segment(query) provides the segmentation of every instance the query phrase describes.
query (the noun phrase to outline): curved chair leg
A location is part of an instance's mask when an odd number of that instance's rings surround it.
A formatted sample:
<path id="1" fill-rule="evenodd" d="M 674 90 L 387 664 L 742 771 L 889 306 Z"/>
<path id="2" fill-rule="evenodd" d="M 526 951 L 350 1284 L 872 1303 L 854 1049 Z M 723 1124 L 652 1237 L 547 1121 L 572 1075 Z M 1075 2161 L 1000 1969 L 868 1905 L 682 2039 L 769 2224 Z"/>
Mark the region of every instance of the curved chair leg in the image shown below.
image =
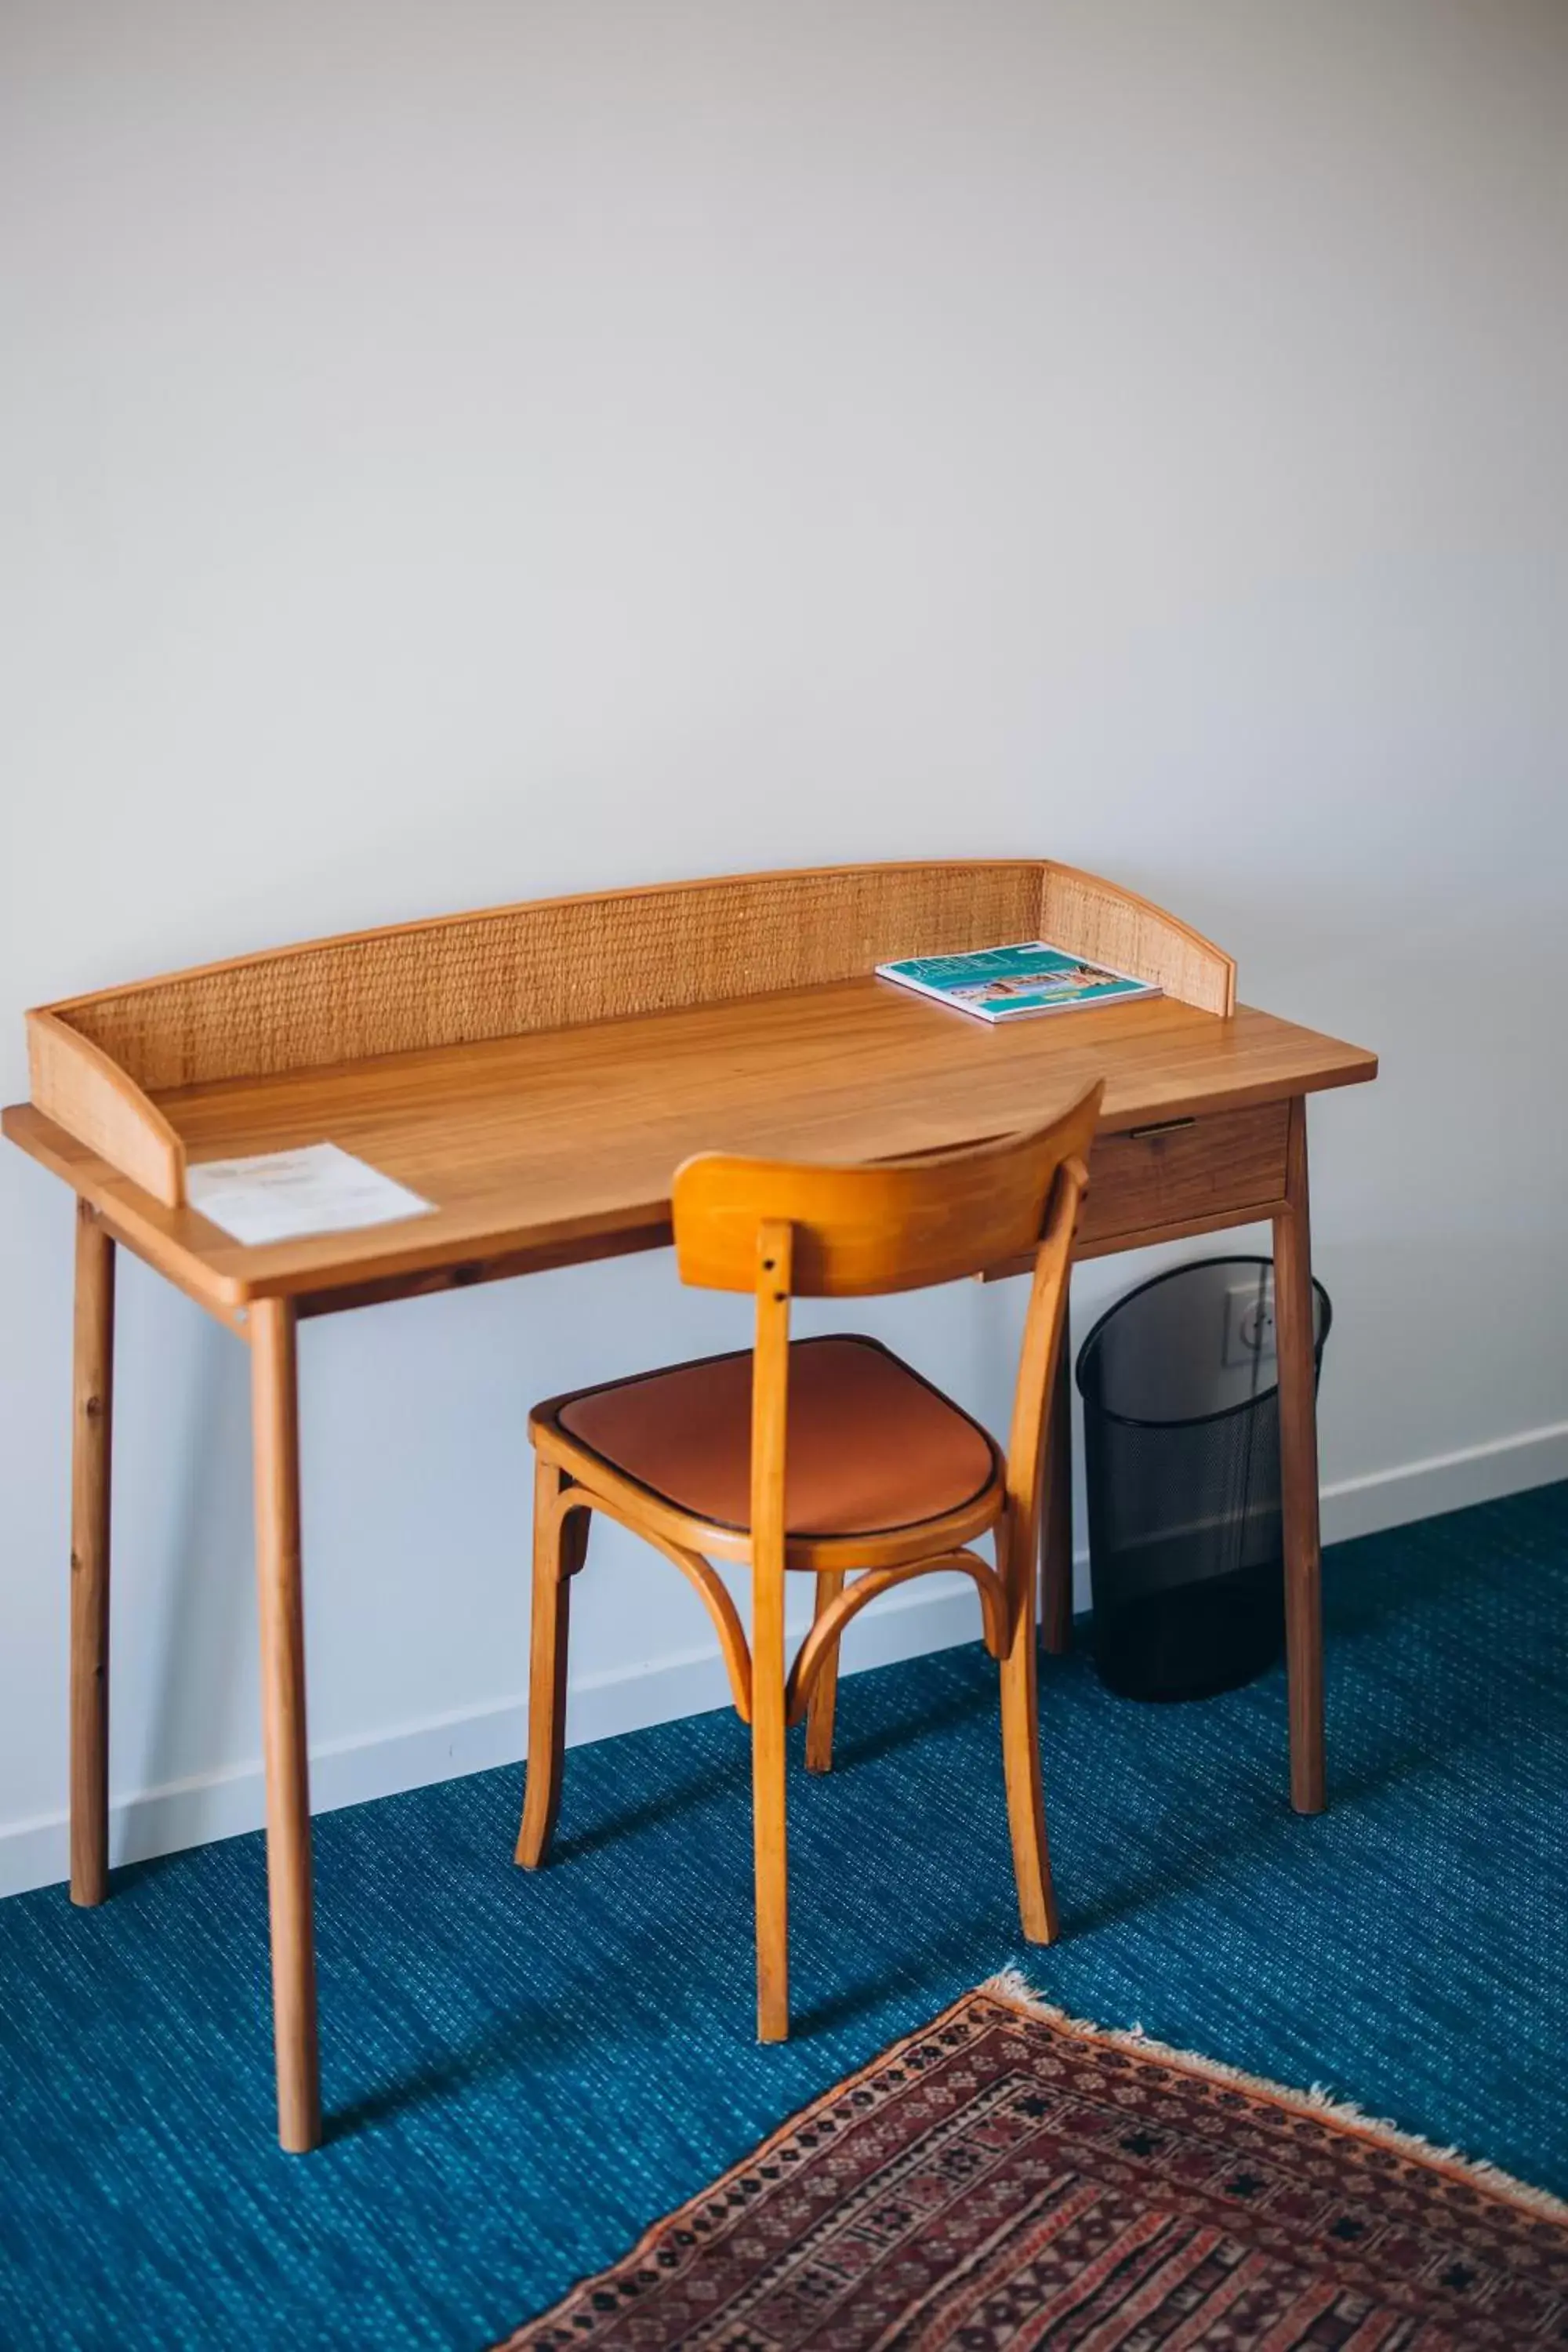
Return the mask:
<path id="1" fill-rule="evenodd" d="M 805 1761 L 809 1771 L 826 1773 L 832 1769 L 839 1649 L 836 1643 L 822 1664 L 808 1704 Z M 844 1590 L 845 1577 L 843 1570 L 819 1570 L 816 1578 L 815 1616 L 818 1619 Z"/>
<path id="2" fill-rule="evenodd" d="M 1009 1823 L 1023 1933 L 1029 1942 L 1046 1945 L 1055 1938 L 1058 1928 L 1044 1812 L 1037 1711 L 1034 1562 L 1016 1540 L 1016 1527 L 1008 1526 L 997 1535 L 1005 1548 L 1010 1641 L 1000 1669 L 1002 1742 Z"/>
<path id="3" fill-rule="evenodd" d="M 528 1758 L 524 1810 L 514 1860 L 526 1868 L 539 1867 L 546 1856 L 558 1815 L 563 1764 L 571 1578 L 585 1559 L 590 1514 L 585 1508 L 558 1518 L 554 1507 L 563 1483 L 561 1470 L 542 1459 L 536 1462 Z"/>

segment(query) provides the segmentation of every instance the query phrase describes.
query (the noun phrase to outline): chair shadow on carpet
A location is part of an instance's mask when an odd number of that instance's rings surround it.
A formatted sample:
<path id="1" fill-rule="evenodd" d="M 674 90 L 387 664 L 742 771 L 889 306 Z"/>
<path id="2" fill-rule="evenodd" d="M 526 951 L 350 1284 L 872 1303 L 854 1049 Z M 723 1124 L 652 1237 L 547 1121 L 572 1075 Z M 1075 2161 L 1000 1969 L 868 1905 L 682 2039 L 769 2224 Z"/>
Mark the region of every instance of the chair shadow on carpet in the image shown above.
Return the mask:
<path id="1" fill-rule="evenodd" d="M 589 1826 L 556 1835 L 552 1863 L 574 1864 L 685 1815 L 718 1797 L 749 1802 L 745 1735 L 736 1724 L 734 1752 L 719 1759 L 709 1756 L 679 1783 Z M 989 1682 L 952 1696 L 938 1706 L 910 1713 L 860 1738 L 853 1729 L 853 1678 L 845 1686 L 836 1766 L 837 1773 L 874 1765 L 942 1736 L 960 1734 L 995 1708 L 996 1693 Z M 1452 1561 L 1421 1562 L 1425 1589 L 1413 1574 L 1410 1592 L 1371 1594 L 1342 1574 L 1335 1581 L 1327 1615 L 1331 1644 L 1354 1645 L 1430 1602 L 1430 1584 L 1462 1584 L 1475 1570 L 1462 1555 Z M 1405 1781 L 1461 1741 L 1466 1727 L 1450 1721 L 1419 1728 L 1392 1744 L 1384 1757 L 1333 1777 L 1331 1796 L 1336 1801 L 1352 1801 Z M 1090 1620 L 1080 1616 L 1074 1622 L 1072 1654 L 1067 1662 L 1042 1657 L 1042 1706 L 1046 1710 L 1045 1742 L 1049 1774 L 1051 1679 L 1059 1672 L 1089 1672 Z M 1155 1731 L 1163 1708 L 1142 1709 Z M 1279 1710 L 1284 1720 L 1283 1675 L 1279 1672 Z M 795 1754 L 804 1736 L 797 1727 L 790 1744 Z M 1107 1700 L 1121 1708 L 1136 1707 L 1137 1702 Z"/>
<path id="2" fill-rule="evenodd" d="M 1257 1739 L 1258 1724 L 1238 1727 L 1234 1773 L 1215 1819 L 1195 1834 L 1189 1815 L 1175 1853 L 1156 1809 L 1114 1857 L 1115 1879 L 1075 1901 L 1073 1861 L 1058 1867 L 1064 1943 L 1092 1937 L 1155 1906 L 1213 1888 L 1216 1868 L 1290 1861 L 1356 1808 L 1486 1744 L 1497 1729 L 1486 1720 L 1441 1712 L 1436 1694 L 1412 1696 L 1409 1709 L 1374 1733 L 1375 1747 L 1331 1774 L 1331 1811 L 1321 1824 L 1292 1816 L 1274 1734 L 1285 1721 L 1283 1675 L 1276 1668 L 1266 1742 Z M 496 2021 L 467 2045 L 417 2064 L 403 2079 L 364 2091 L 331 2116 L 328 2139 L 339 2142 L 542 2061 L 564 2063 L 597 2046 L 598 2027 L 579 2029 L 571 2013 L 542 2010 Z M 557 1838 L 548 1876 L 639 1840 L 714 1805 L 735 1810 L 736 1827 L 749 1817 L 748 1742 L 742 1726 L 703 1719 L 700 1753 L 686 1757 L 658 1788 Z M 912 1706 L 861 1734 L 855 1729 L 854 1681 L 847 1683 L 833 1781 L 817 1784 L 825 1799 L 855 1775 L 896 1766 L 900 1757 L 931 1742 L 962 1738 L 994 1713 L 995 1689 L 988 1673 L 934 1704 Z M 855 1974 L 796 2010 L 792 2039 L 830 2035 L 882 2008 L 911 1979 L 910 1952 L 896 1941 Z M 1342 1574 L 1329 1612 L 1331 1709 L 1336 1647 L 1348 1664 L 1362 1642 L 1430 1602 L 1434 1562 L 1422 1563 L 1426 1583 L 1373 1595 Z M 1069 1661 L 1042 1659 L 1048 1800 L 1051 1781 L 1050 1683 L 1058 1674 L 1078 1676 L 1075 1713 L 1084 1704 L 1089 1628 L 1079 1620 Z M 1161 1725 L 1170 1711 L 1113 1701 L 1091 1685 L 1090 1706 L 1116 1706 L 1119 1721 L 1144 1717 L 1143 1768 L 1158 1781 Z M 1461 1557 L 1435 1564 L 1439 1585 L 1462 1585 L 1475 1570 Z M 938 1940 L 956 1953 L 977 1922 L 947 1922 Z M 749 2043 L 749 2016 L 743 1998 L 735 2002 L 734 2033 Z M 998 1965 L 1017 1947 L 1016 1920 L 999 1936 Z M 802 1787 L 800 1827 L 811 1838 L 809 1784 Z M 797 1770 L 802 1733 L 791 1736 Z M 1071 1854 L 1071 1831 L 1058 1841 Z"/>
<path id="3" fill-rule="evenodd" d="M 743 1731 L 736 1723 L 734 1752 L 720 1759 L 708 1758 L 673 1789 L 667 1789 L 589 1826 L 554 1836 L 549 1865 L 575 1862 L 660 1826 L 717 1799 L 750 1806 L 748 1750 Z M 879 1761 L 947 1732 L 959 1732 L 997 1703 L 994 1690 L 989 1696 L 964 1695 L 859 1739 L 841 1730 L 836 1755 L 835 1773 Z M 804 1728 L 797 1726 L 790 1737 L 790 1758 L 798 1768 L 804 1759 Z M 570 1801 L 571 1757 L 566 1765 L 566 1789 Z M 996 1783 L 1001 1790 L 1000 1762 Z"/>
<path id="4" fill-rule="evenodd" d="M 365 2090 L 331 2108 L 324 2122 L 324 2140 L 330 2145 L 352 2139 L 421 2107 L 462 2095 L 502 2076 L 523 2083 L 542 2061 L 564 2068 L 601 2055 L 604 2042 L 603 2017 L 590 2003 L 561 2008 L 540 2006 L 493 2020 L 478 2036 L 448 2053 L 428 2057 L 395 2079 Z"/>
<path id="5" fill-rule="evenodd" d="M 603 2060 L 605 2045 L 604 2009 L 585 2002 L 568 2011 L 538 2007 L 496 2021 L 463 2046 L 422 2061 L 398 2078 L 367 2089 L 334 2106 L 324 2120 L 324 2141 L 330 2146 L 350 2141 L 426 2106 L 444 2103 L 502 2078 L 523 2083 L 543 2063 L 562 2068 Z M 906 1952 L 889 1949 L 884 1967 L 868 1970 L 854 1984 L 841 1984 L 824 1999 L 798 2009 L 792 2020 L 791 2042 L 826 2035 L 876 2011 L 904 1986 L 916 1992 L 919 1980 L 910 1977 Z M 733 2000 L 721 1996 L 723 2011 L 732 2010 L 731 2036 L 750 2052 L 753 2046 L 749 1997 L 742 1989 Z M 965 1982 L 963 1962 L 954 1956 L 954 1983 Z M 719 2040 L 725 2038 L 721 2016 Z"/>
<path id="6" fill-rule="evenodd" d="M 745 1772 L 727 1761 L 695 1771 L 674 1789 L 664 1787 L 657 1794 L 595 1823 L 563 1834 L 557 1831 L 542 1869 L 549 1871 L 583 1861 L 647 1832 L 654 1832 L 708 1803 L 731 1782 L 737 1802 L 750 1802 Z M 569 1791 L 571 1769 L 569 1757 L 565 1774 Z"/>
<path id="7" fill-rule="evenodd" d="M 1257 1772 L 1248 1771 L 1249 1758 L 1241 1752 L 1222 1814 L 1194 1847 L 1187 1832 L 1181 1864 L 1145 1849 L 1119 1885 L 1084 1905 L 1074 1903 L 1070 1872 L 1058 1885 L 1064 1937 L 1086 1934 L 1112 1926 L 1156 1904 L 1211 1885 L 1215 1863 L 1262 1860 L 1284 1840 L 1312 1835 L 1311 1824 L 1291 1814 L 1282 1768 L 1271 1754 Z M 707 1760 L 674 1787 L 557 1840 L 549 1868 L 581 1864 L 718 1801 L 744 1809 L 750 1804 L 744 1749 L 739 1743 L 734 1757 Z M 936 1734 L 961 1732 L 992 1712 L 994 1696 L 980 1689 L 858 1738 L 848 1725 L 840 1733 L 835 1778 L 888 1766 Z M 1350 1807 L 1429 1771 L 1442 1752 L 1473 1744 L 1474 1731 L 1461 1725 L 1445 1726 L 1442 1749 L 1416 1734 L 1392 1740 L 1380 1757 L 1331 1779 L 1331 1807 Z M 885 2000 L 895 1986 L 885 1974 L 800 2014 L 797 2031 L 833 2030 Z M 1152 1742 L 1156 1743 L 1162 1710 L 1149 1710 Z M 1159 1840 L 1158 1824 L 1151 1826 L 1151 1845 Z M 1051 1789 L 1047 1737 L 1047 1808 Z M 797 1802 L 810 1803 L 805 1789 Z"/>

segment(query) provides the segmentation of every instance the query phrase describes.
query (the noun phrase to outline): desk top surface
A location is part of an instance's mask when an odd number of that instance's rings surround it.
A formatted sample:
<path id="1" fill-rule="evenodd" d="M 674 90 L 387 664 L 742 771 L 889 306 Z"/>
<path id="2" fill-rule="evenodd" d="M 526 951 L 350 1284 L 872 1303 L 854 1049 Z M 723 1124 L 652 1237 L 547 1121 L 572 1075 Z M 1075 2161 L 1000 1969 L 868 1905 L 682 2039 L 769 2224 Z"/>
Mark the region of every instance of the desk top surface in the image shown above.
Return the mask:
<path id="1" fill-rule="evenodd" d="M 187 1290 L 221 1310 L 268 1294 L 305 1295 L 513 1254 L 558 1264 L 666 1237 L 671 1175 L 684 1158 L 706 1149 L 844 1161 L 891 1157 L 961 1144 L 1047 1119 L 1097 1076 L 1107 1079 L 1101 1131 L 1263 1102 L 1374 1077 L 1375 1055 L 1243 1006 L 1228 1019 L 1162 998 L 988 1026 L 869 977 L 771 995 L 259 1078 L 230 1079 L 155 1096 L 195 1162 L 331 1140 L 437 1203 L 435 1214 L 369 1229 L 247 1249 L 190 1208 L 166 1209 L 29 1105 L 5 1112 L 5 1133 L 100 1209 L 127 1241 Z"/>

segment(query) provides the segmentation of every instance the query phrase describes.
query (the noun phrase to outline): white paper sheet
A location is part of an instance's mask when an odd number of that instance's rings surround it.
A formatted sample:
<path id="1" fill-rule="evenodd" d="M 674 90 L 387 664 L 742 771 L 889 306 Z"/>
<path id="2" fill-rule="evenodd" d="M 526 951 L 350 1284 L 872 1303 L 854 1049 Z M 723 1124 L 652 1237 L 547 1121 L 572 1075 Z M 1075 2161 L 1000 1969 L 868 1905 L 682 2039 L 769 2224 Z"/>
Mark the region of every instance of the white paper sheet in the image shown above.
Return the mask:
<path id="1" fill-rule="evenodd" d="M 382 1224 L 434 1212 L 432 1203 L 331 1142 L 295 1150 L 193 1165 L 185 1171 L 188 1203 L 233 1238 L 249 1246 Z"/>

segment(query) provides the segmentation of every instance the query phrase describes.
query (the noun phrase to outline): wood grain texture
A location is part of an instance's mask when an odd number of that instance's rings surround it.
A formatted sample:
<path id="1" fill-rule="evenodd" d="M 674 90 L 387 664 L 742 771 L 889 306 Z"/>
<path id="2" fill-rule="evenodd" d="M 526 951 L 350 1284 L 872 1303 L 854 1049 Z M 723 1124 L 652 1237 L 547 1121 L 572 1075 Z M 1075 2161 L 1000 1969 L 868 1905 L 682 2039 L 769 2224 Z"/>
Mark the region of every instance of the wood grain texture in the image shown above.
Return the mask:
<path id="1" fill-rule="evenodd" d="M 1232 961 L 1176 919 L 1113 884 L 1039 859 L 893 863 L 722 877 L 538 901 L 303 943 L 63 1001 L 29 1014 L 34 1105 L 168 1207 L 184 1200 L 183 1146 L 151 1098 L 172 1088 L 331 1068 L 392 1055 L 521 1037 L 647 1013 L 723 1004 L 868 974 L 879 961 L 1003 944 L 1054 926 L 1062 944 L 1155 982 L 1173 998 L 1223 1014 L 1235 1006 Z"/>
<path id="2" fill-rule="evenodd" d="M 177 1209 L 184 1200 L 184 1149 L 177 1134 L 142 1090 L 103 1048 L 49 1011 L 40 1009 L 26 1015 L 32 1101 L 37 1108 L 165 1206 Z"/>
<path id="3" fill-rule="evenodd" d="M 321 2141 L 321 2108 L 314 1954 L 303 1619 L 295 1318 L 291 1302 L 268 1299 L 254 1309 L 252 1341 L 253 1438 L 262 1717 L 267 1811 L 267 1841 L 279 2143 L 289 2153 L 307 2153 Z"/>
<path id="4" fill-rule="evenodd" d="M 672 1213 L 678 1268 L 688 1284 L 734 1290 L 752 1287 L 754 1239 L 760 1220 L 782 1220 L 793 1234 L 793 1288 L 796 1296 L 879 1296 L 953 1281 L 1020 1248 L 1038 1249 L 1042 1210 L 1052 1174 L 1068 1154 L 1088 1152 L 1095 1127 L 1101 1088 L 1095 1083 L 1048 1125 L 987 1143 L 876 1165 L 812 1163 L 713 1153 L 696 1155 L 675 1171 Z"/>
<path id="5" fill-rule="evenodd" d="M 1292 1804 L 1299 1813 L 1320 1813 L 1327 1805 L 1316 1391 L 1315 1317 L 1311 1272 L 1306 1113 L 1304 1099 L 1290 1106 L 1286 1202 L 1274 1221 L 1275 1291 Z"/>
<path id="6" fill-rule="evenodd" d="M 1281 1101 L 1208 1116 L 1167 1118 L 1141 1129 L 1099 1134 L 1092 1150 L 1093 1185 L 1075 1254 L 1081 1258 L 1267 1217 L 1284 1198 L 1289 1104 Z M 1030 1271 L 1034 1257 L 1026 1252 L 986 1269 L 993 1279 Z"/>
<path id="7" fill-rule="evenodd" d="M 1037 859 L 909 862 L 767 873 L 587 894 L 390 927 L 253 955 L 69 1000 L 49 1010 L 148 1092 L 227 1078 L 280 1073 L 737 999 L 867 974 L 880 961 L 1009 943 L 1057 924 L 1061 944 L 1158 982 L 1172 995 L 1223 1013 L 1234 1003 L 1234 965 L 1176 919 L 1111 883 Z"/>
<path id="8" fill-rule="evenodd" d="M 1189 1123 L 1154 1123 L 1149 1131 L 1103 1133 L 1093 1147 L 1093 1190 L 1085 1220 L 1083 1241 L 1091 1246 L 1147 1227 L 1169 1225 L 1218 1213 L 1266 1212 L 1284 1197 L 1288 1104 L 1272 1102 L 1240 1110 L 1218 1112 Z"/>
<path id="9" fill-rule="evenodd" d="M 555 1264 L 668 1235 L 673 1171 L 698 1151 L 867 1161 L 945 1150 L 1045 1122 L 1103 1076 L 1102 1129 L 1237 1109 L 1375 1076 L 1373 1055 L 1244 1008 L 1227 1021 L 1161 998 L 989 1027 L 876 980 L 864 978 L 791 993 L 281 1077 L 235 1081 L 171 1093 L 159 1102 L 195 1160 L 332 1139 L 437 1203 L 435 1215 L 353 1234 L 244 1249 L 191 1210 L 167 1210 L 28 1106 L 5 1111 L 5 1133 L 101 1208 L 122 1241 L 218 1313 L 261 1296 L 390 1295 L 387 1286 L 526 1253 Z"/>
<path id="10" fill-rule="evenodd" d="M 104 1901 L 108 1889 L 110 1517 L 112 1425 L 115 1244 L 89 1204 L 78 1202 L 76 1238 L 70 1574 L 70 1893 L 73 1904 L 90 1906 Z"/>
<path id="11" fill-rule="evenodd" d="M 757 1975 L 757 2035 L 763 2043 L 784 2040 L 789 2029 L 786 1751 L 785 1580 L 785 1479 L 793 1236 L 791 1225 L 777 1218 L 752 1225 L 752 1277 L 756 1298 L 751 1449 L 752 1732 Z"/>

